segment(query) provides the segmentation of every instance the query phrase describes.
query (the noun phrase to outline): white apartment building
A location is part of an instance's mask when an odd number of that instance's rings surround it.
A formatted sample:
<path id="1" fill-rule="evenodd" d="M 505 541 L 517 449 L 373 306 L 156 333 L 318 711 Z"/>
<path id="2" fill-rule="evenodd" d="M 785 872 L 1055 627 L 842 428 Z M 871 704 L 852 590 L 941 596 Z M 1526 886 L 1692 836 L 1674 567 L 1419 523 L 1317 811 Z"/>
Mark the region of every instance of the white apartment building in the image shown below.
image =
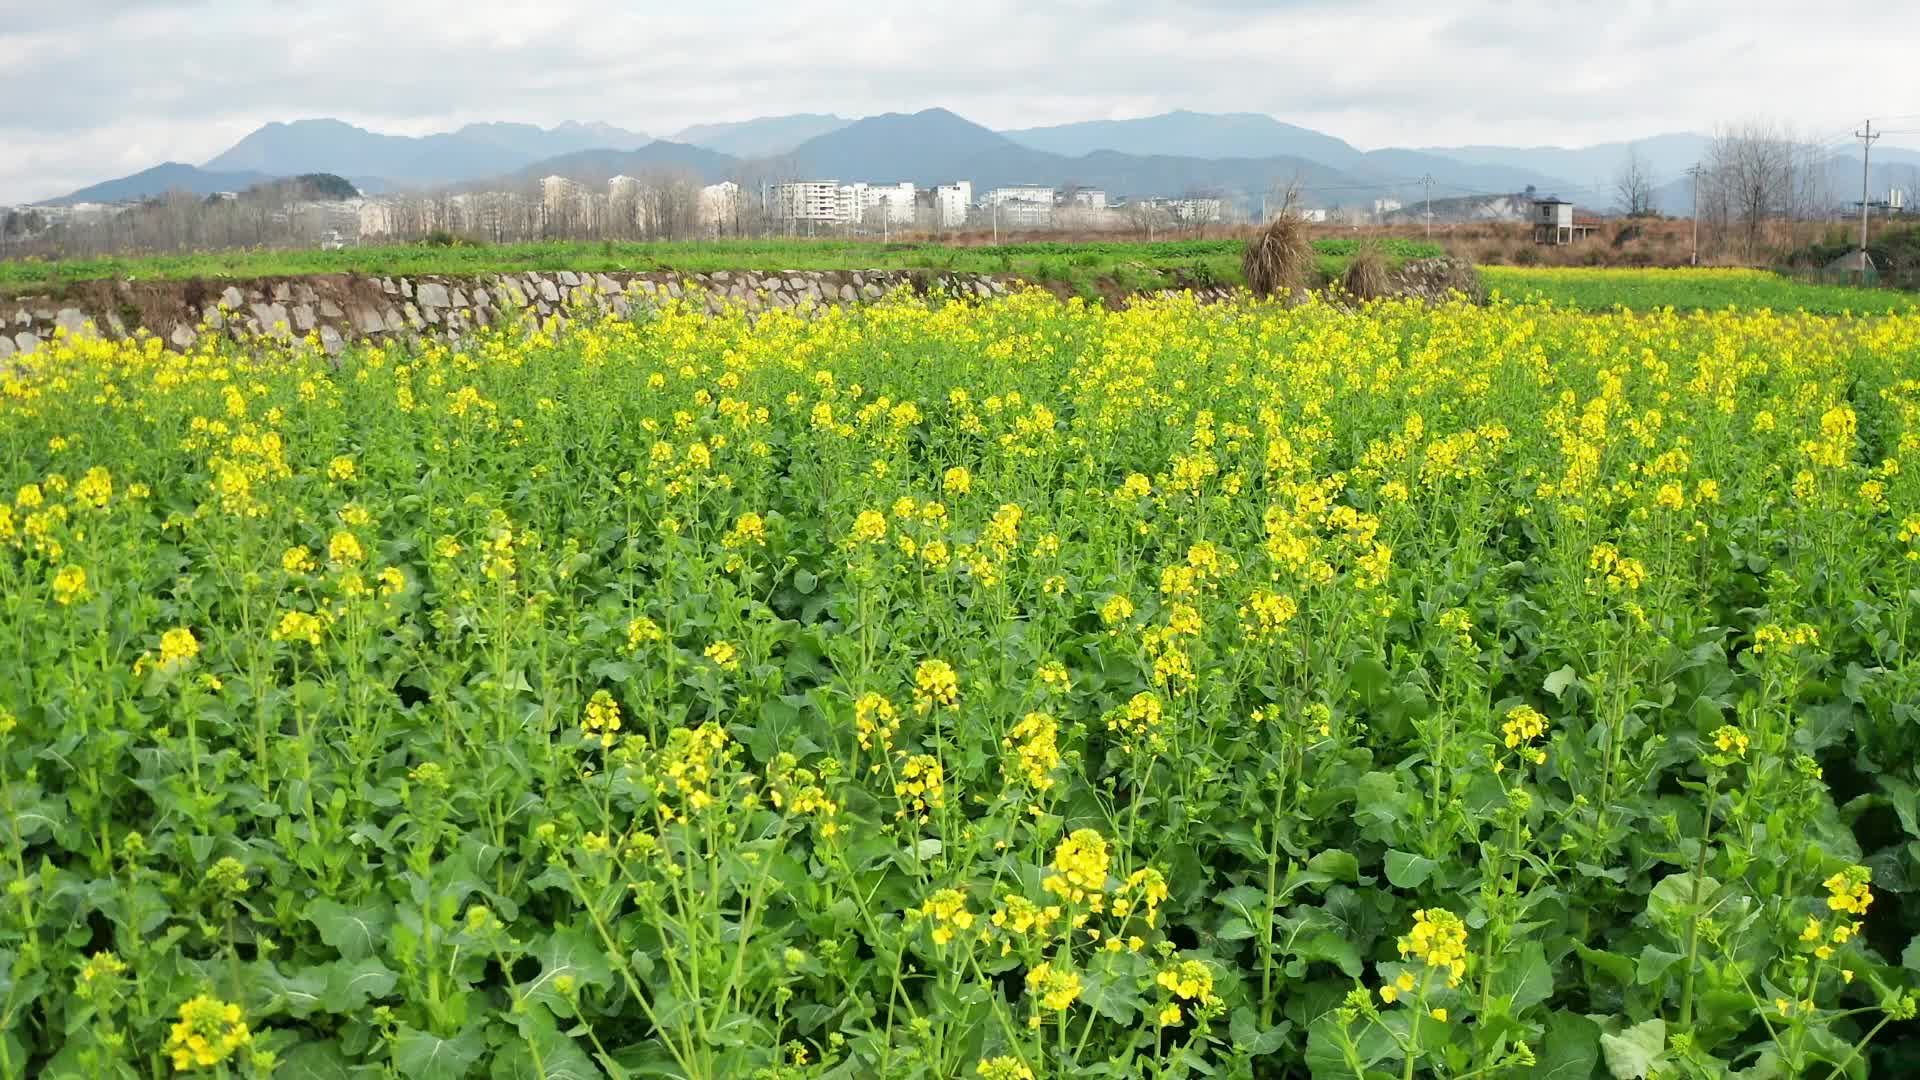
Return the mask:
<path id="1" fill-rule="evenodd" d="M 1079 188 L 1071 191 L 1071 204 L 1077 208 L 1099 210 L 1105 210 L 1108 205 L 1108 197 L 1104 189 L 1094 188 Z"/>
<path id="2" fill-rule="evenodd" d="M 969 211 L 972 204 L 972 182 L 963 180 L 950 184 L 939 185 L 935 189 L 934 201 L 936 222 L 940 228 L 961 228 L 966 225 Z"/>
<path id="3" fill-rule="evenodd" d="M 896 226 L 913 226 L 915 219 L 916 186 L 910 182 L 901 182 L 893 185 L 862 185 L 865 189 L 863 204 L 863 219 L 875 224 L 882 223 L 879 216 L 883 214 L 885 223 Z"/>
<path id="4" fill-rule="evenodd" d="M 717 233 L 735 229 L 739 223 L 740 200 L 740 189 L 737 183 L 730 181 L 702 187 L 698 202 L 698 224 L 704 230 Z"/>
<path id="5" fill-rule="evenodd" d="M 390 201 L 379 199 L 365 200 L 359 208 L 357 233 L 361 237 L 387 236 L 396 232 L 394 206 Z"/>
<path id="6" fill-rule="evenodd" d="M 838 185 L 834 220 L 840 224 L 859 225 L 864 219 L 867 203 L 867 194 L 869 185 L 863 182 Z"/>
<path id="7" fill-rule="evenodd" d="M 1220 198 L 1207 197 L 1171 199 L 1165 205 L 1176 220 L 1187 223 L 1208 223 L 1221 221 L 1223 213 L 1223 202 Z"/>
<path id="8" fill-rule="evenodd" d="M 831 222 L 839 220 L 839 185 L 833 181 L 793 181 L 772 185 L 768 195 L 769 214 L 777 220 Z"/>
<path id="9" fill-rule="evenodd" d="M 993 204 L 993 212 L 999 228 L 1023 228 L 1034 229 L 1051 227 L 1053 220 L 1054 206 L 1050 201 L 1045 203 L 1026 200 L 1008 200 Z"/>
<path id="10" fill-rule="evenodd" d="M 1378 214 L 1386 214 L 1402 209 L 1403 205 L 1401 200 L 1392 198 L 1382 198 L 1373 200 L 1373 213 Z"/>
<path id="11" fill-rule="evenodd" d="M 640 183 L 637 178 L 622 174 L 612 177 L 608 182 L 608 196 L 611 201 L 617 202 L 636 199 L 639 193 Z"/>
<path id="12" fill-rule="evenodd" d="M 1037 185 L 1016 185 L 997 188 L 987 193 L 984 201 L 988 205 L 999 205 L 1011 202 L 1036 203 L 1051 207 L 1055 200 L 1054 188 Z"/>
<path id="13" fill-rule="evenodd" d="M 584 190 L 581 185 L 569 178 L 557 175 L 549 175 L 541 181 L 543 206 L 549 214 L 556 215 L 569 212 L 578 205 Z"/>

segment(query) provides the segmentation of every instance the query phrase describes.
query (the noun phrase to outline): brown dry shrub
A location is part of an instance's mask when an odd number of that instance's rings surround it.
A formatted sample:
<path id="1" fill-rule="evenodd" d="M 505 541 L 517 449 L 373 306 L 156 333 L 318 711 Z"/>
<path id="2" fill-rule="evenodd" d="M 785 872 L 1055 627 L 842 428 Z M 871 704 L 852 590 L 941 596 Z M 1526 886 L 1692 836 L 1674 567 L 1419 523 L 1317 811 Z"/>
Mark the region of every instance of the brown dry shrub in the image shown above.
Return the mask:
<path id="1" fill-rule="evenodd" d="M 1378 299 L 1387 295 L 1390 289 L 1389 268 L 1380 244 L 1371 237 L 1360 242 L 1341 279 L 1343 290 L 1355 300 L 1364 302 Z"/>
<path id="2" fill-rule="evenodd" d="M 1306 222 L 1292 212 L 1282 214 L 1250 240 L 1243 254 L 1242 269 L 1248 286 L 1257 297 L 1266 297 L 1288 294 L 1306 288 L 1315 259 Z"/>

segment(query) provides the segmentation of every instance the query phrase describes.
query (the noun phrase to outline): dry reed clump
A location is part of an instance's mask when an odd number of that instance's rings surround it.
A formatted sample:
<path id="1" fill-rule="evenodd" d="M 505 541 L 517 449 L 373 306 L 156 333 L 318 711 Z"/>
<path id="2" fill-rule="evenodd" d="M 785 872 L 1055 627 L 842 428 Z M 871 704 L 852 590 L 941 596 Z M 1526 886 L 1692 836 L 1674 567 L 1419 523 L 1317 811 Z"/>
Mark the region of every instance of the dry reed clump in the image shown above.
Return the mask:
<path id="1" fill-rule="evenodd" d="M 1387 261 L 1379 241 L 1366 237 L 1360 242 L 1341 279 L 1342 288 L 1354 301 L 1365 302 L 1380 299 L 1389 293 L 1391 285 Z"/>
<path id="2" fill-rule="evenodd" d="M 1314 255 L 1306 222 L 1294 213 L 1282 214 L 1250 240 L 1243 255 L 1242 268 L 1247 284 L 1256 297 L 1270 297 L 1305 290 L 1314 261 Z"/>

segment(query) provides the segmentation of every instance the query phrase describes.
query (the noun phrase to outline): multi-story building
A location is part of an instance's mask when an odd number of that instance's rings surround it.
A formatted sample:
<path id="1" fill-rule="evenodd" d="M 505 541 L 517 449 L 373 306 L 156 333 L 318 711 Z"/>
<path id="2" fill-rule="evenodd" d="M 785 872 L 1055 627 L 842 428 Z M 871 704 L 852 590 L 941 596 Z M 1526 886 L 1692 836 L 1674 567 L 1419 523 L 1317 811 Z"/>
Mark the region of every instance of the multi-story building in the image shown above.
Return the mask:
<path id="1" fill-rule="evenodd" d="M 1222 219 L 1224 206 L 1221 198 L 1211 197 L 1188 197 L 1168 201 L 1165 206 L 1175 219 L 1184 223 L 1195 224 L 1217 222 Z"/>
<path id="2" fill-rule="evenodd" d="M 835 181 L 792 181 L 772 185 L 768 195 L 768 208 L 770 216 L 777 220 L 788 221 L 829 222 L 839 221 L 840 187 Z"/>
<path id="3" fill-rule="evenodd" d="M 569 213 L 578 205 L 580 197 L 584 190 L 581 185 L 569 178 L 557 175 L 550 175 L 542 179 L 542 203 L 549 215 L 559 215 Z"/>
<path id="4" fill-rule="evenodd" d="M 1033 185 L 1015 185 L 994 189 L 986 194 L 984 202 L 988 205 L 998 205 L 1010 202 L 1037 203 L 1051 207 L 1055 201 L 1055 190 L 1049 186 Z"/>
<path id="5" fill-rule="evenodd" d="M 934 197 L 935 221 L 940 228 L 954 229 L 964 227 L 967 222 L 969 210 L 972 204 L 972 186 L 970 181 L 961 180 L 954 183 L 936 186 Z"/>
<path id="6" fill-rule="evenodd" d="M 1069 200 L 1072 206 L 1083 209 L 1102 210 L 1106 209 L 1108 205 L 1107 193 L 1102 188 L 1074 188 L 1069 194 Z"/>
<path id="7" fill-rule="evenodd" d="M 725 181 L 720 183 L 703 187 L 699 194 L 697 216 L 699 226 L 703 230 L 717 234 L 732 232 L 738 230 L 740 211 L 740 188 L 736 182 Z"/>
<path id="8" fill-rule="evenodd" d="M 859 225 L 864 219 L 867 203 L 868 186 L 864 181 L 838 185 L 836 195 L 835 222 L 847 225 Z"/>
<path id="9" fill-rule="evenodd" d="M 873 224 L 882 224 L 882 218 L 875 215 L 884 215 L 884 223 L 896 226 L 910 226 L 914 224 L 916 189 L 912 182 L 902 182 L 892 185 L 865 185 L 863 219 Z"/>
<path id="10" fill-rule="evenodd" d="M 1023 200 L 1007 200 L 992 204 L 995 222 L 999 228 L 1015 228 L 1038 229 L 1051 227 L 1053 221 L 1054 207 L 1052 203 Z"/>
<path id="11" fill-rule="evenodd" d="M 358 224 L 357 233 L 361 238 L 380 237 L 392 235 L 396 231 L 394 203 L 384 199 L 370 199 L 362 202 L 358 212 Z"/>

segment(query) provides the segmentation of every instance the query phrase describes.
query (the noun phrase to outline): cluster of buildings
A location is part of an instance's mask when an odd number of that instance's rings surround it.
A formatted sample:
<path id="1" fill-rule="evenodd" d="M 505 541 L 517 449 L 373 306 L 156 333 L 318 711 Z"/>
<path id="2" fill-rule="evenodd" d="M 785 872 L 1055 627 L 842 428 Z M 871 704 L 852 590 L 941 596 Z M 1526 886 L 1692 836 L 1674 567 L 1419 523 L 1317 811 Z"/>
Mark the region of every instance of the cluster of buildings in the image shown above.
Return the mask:
<path id="1" fill-rule="evenodd" d="M 939 231 L 989 227 L 1019 230 L 1058 228 L 1115 229 L 1135 227 L 1142 212 L 1158 214 L 1170 223 L 1201 224 L 1226 221 L 1230 206 L 1219 197 L 1141 198 L 1127 202 L 1112 200 L 1104 189 L 1080 186 L 1061 188 L 1043 185 L 1009 185 L 977 192 L 970 181 L 960 180 L 923 189 L 908 181 L 888 185 L 830 180 L 798 180 L 770 184 L 763 195 L 770 220 L 788 231 L 834 228 L 874 231 L 886 227 Z"/>
<path id="2" fill-rule="evenodd" d="M 963 227 L 973 202 L 972 184 L 964 181 L 923 189 L 908 181 L 886 184 L 824 180 L 782 181 L 767 186 L 763 194 L 767 217 L 788 227 L 805 226 L 869 227 L 910 229 L 929 226 L 942 229 Z"/>
<path id="3" fill-rule="evenodd" d="M 612 233 L 619 235 L 681 234 L 691 231 L 712 235 L 738 231 L 742 208 L 740 186 L 732 181 L 702 186 L 677 178 L 647 180 L 620 174 L 607 180 L 604 190 L 556 174 L 540 180 L 540 213 L 546 232 Z"/>

